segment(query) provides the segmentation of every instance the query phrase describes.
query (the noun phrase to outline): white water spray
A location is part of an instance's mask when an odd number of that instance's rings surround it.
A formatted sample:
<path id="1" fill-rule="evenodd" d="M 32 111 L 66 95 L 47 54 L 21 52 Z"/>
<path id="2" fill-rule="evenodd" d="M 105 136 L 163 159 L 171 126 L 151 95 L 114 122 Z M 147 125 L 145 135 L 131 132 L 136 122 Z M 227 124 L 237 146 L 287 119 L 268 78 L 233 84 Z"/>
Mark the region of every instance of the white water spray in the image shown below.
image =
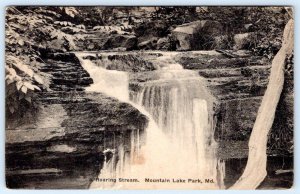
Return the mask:
<path id="1" fill-rule="evenodd" d="M 122 101 L 128 101 L 129 99 L 129 91 L 128 87 L 129 85 L 128 80 L 128 76 L 126 72 L 117 71 L 113 70 L 107 70 L 94 64 L 93 62 L 87 59 L 86 61 L 84 58 L 85 56 L 89 56 L 84 53 L 76 53 L 76 55 L 80 61 L 83 68 L 88 71 L 88 72 L 93 80 L 94 83 L 90 86 L 86 88 L 86 91 L 91 91 L 104 93 L 108 95 L 116 98 Z"/>
<path id="2" fill-rule="evenodd" d="M 162 64 L 160 70 L 156 71 L 159 78 L 158 80 L 149 81 L 144 84 L 142 90 L 134 95 L 133 102 L 129 101 L 128 77 L 126 72 L 115 71 L 107 70 L 97 66 L 89 60 L 83 60 L 84 54 L 76 53 L 85 71 L 86 69 L 94 81 L 94 84 L 88 89 L 94 91 L 102 92 L 108 95 L 115 97 L 132 105 L 149 118 L 149 123 L 145 133 L 146 138 L 144 145 L 140 145 L 140 139 L 139 132 L 132 132 L 131 141 L 131 151 L 129 156 L 125 154 L 124 147 L 120 145 L 110 160 L 105 162 L 104 166 L 101 170 L 99 178 L 104 179 L 117 179 L 117 182 L 100 182 L 94 181 L 89 188 L 96 188 L 109 189 L 113 188 L 128 189 L 217 189 L 223 188 L 224 168 L 224 164 L 217 160 L 215 150 L 216 152 L 217 145 L 213 137 L 214 132 L 213 115 L 213 98 L 207 90 L 204 80 L 195 72 L 187 70 L 183 70 L 179 64 L 173 62 L 169 55 L 164 55 L 156 60 Z M 140 182 L 119 182 L 117 178 L 138 179 Z M 175 180 L 180 179 L 187 181 L 184 183 L 173 183 L 173 179 Z M 144 182 L 147 178 L 153 180 L 153 182 Z M 205 180 L 212 180 L 206 184 Z M 200 180 L 202 183 L 193 180 Z"/>

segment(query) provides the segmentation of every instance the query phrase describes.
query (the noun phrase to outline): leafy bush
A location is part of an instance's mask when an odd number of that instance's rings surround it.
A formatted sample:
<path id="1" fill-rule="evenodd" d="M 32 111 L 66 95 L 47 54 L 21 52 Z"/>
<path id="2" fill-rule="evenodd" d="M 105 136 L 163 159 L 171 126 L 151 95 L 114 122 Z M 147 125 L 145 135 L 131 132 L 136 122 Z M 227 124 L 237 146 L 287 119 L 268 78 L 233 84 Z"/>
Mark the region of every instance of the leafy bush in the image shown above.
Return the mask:
<path id="1" fill-rule="evenodd" d="M 35 107 L 34 103 L 37 96 L 36 92 L 49 89 L 49 75 L 40 72 L 40 68 L 45 64 L 42 58 L 41 50 L 63 50 L 63 51 L 76 49 L 75 41 L 84 38 L 84 35 L 79 34 L 75 36 L 70 34 L 86 31 L 84 25 L 76 25 L 71 22 L 73 21 L 62 21 L 67 18 L 74 18 L 78 12 L 74 7 L 8 7 L 6 17 L 6 37 L 5 41 L 6 45 L 6 78 L 6 108 L 8 113 L 12 114 L 23 107 L 28 108 Z"/>

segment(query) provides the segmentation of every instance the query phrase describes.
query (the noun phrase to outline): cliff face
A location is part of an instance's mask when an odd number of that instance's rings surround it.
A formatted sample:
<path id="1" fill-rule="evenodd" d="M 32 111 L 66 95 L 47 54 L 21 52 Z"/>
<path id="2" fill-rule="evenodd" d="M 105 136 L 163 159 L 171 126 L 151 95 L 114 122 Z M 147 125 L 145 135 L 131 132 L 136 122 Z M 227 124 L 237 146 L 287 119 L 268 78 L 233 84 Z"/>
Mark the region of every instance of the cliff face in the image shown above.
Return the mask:
<path id="1" fill-rule="evenodd" d="M 119 145 L 123 144 L 127 149 L 126 151 L 130 152 L 130 136 L 133 131 L 142 133 L 147 124 L 147 118 L 136 109 L 130 105 L 125 103 L 121 103 L 117 100 L 98 93 L 88 93 L 83 91 L 85 86 L 89 85 L 92 81 L 87 73 L 83 70 L 75 56 L 67 53 L 65 56 L 56 57 L 47 60 L 47 67 L 44 68 L 52 77 L 50 86 L 53 91 L 45 92 L 40 94 L 38 111 L 34 114 L 29 113 L 22 118 L 11 118 L 7 121 L 6 140 L 6 163 L 7 187 L 12 188 L 53 188 L 57 189 L 70 188 L 88 188 L 90 184 L 98 175 L 104 160 L 103 151 L 107 149 L 113 150 Z M 64 81 L 57 81 L 61 79 Z"/>

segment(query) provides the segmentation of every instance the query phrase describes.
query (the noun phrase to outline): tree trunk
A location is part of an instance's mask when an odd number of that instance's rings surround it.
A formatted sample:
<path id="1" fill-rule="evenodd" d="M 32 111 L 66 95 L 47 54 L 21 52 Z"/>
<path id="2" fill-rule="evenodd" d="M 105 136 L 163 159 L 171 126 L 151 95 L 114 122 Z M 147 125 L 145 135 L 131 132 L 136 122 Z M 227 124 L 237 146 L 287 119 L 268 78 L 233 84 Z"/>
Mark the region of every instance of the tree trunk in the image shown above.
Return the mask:
<path id="1" fill-rule="evenodd" d="M 266 152 L 267 146 L 268 134 L 272 126 L 274 120 L 276 108 L 282 92 L 284 80 L 284 74 L 285 62 L 288 55 L 292 54 L 294 42 L 294 22 L 291 18 L 286 25 L 284 30 L 282 47 L 273 59 L 270 77 L 266 92 L 262 100 L 262 102 L 259 108 L 257 117 L 250 137 L 249 144 L 249 152 L 247 164 L 245 169 L 242 175 L 236 183 L 228 189 L 256 189 L 261 183 L 267 175 L 266 166 L 267 160 L 267 156 Z"/>

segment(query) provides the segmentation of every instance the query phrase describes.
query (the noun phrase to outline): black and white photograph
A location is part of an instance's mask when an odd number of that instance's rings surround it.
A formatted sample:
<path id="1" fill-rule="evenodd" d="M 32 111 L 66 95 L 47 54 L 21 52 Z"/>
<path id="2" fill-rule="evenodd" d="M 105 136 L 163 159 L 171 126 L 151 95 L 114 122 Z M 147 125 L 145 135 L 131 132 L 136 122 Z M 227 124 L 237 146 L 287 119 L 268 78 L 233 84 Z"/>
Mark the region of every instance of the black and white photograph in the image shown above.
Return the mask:
<path id="1" fill-rule="evenodd" d="M 280 190 L 293 188 L 294 182 L 294 9 L 290 6 L 102 6 L 14 6 L 6 6 L 5 21 L 5 175 L 6 187 L 10 189 L 78 189 L 123 190 Z"/>

